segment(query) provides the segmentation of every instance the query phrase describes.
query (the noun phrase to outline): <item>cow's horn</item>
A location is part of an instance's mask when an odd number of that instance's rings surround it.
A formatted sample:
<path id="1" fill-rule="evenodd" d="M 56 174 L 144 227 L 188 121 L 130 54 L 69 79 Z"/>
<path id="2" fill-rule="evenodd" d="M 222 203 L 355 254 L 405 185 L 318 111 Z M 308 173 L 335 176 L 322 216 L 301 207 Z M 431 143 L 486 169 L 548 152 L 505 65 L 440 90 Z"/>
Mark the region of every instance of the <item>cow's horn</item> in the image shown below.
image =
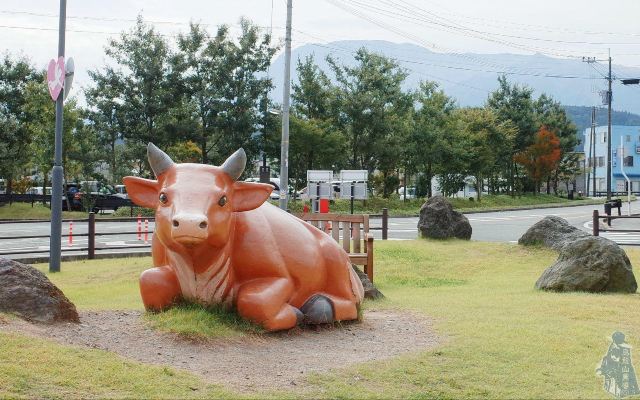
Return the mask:
<path id="1" fill-rule="evenodd" d="M 222 170 L 228 174 L 233 180 L 237 180 L 242 174 L 245 168 L 247 159 L 245 151 L 241 148 L 240 148 L 225 160 L 225 161 L 221 166 Z"/>
<path id="2" fill-rule="evenodd" d="M 172 166 L 174 163 L 169 156 L 152 143 L 148 142 L 147 153 L 149 163 L 156 177 L 160 175 Z"/>

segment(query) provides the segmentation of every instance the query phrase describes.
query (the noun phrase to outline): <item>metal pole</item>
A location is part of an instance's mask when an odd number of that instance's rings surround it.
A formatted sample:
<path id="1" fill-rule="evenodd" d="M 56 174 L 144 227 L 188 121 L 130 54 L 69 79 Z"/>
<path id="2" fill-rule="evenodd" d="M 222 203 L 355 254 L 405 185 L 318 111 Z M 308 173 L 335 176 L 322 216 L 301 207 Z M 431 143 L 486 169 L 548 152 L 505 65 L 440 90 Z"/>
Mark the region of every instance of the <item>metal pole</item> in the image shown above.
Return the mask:
<path id="1" fill-rule="evenodd" d="M 611 200 L 611 173 L 612 159 L 611 136 L 611 127 L 612 105 L 612 82 L 611 61 L 611 57 L 609 56 L 608 90 L 607 96 L 608 108 L 608 121 L 607 144 L 607 149 L 608 153 L 607 160 L 607 200 Z"/>
<path id="2" fill-rule="evenodd" d="M 354 214 L 354 203 L 355 185 L 355 181 L 353 181 L 351 182 L 350 193 L 350 213 L 353 214 Z"/>
<path id="3" fill-rule="evenodd" d="M 95 213 L 90 211 L 88 222 L 88 259 L 95 259 Z"/>
<path id="4" fill-rule="evenodd" d="M 382 212 L 382 240 L 387 240 L 388 236 L 388 209 L 383 207 Z"/>
<path id="5" fill-rule="evenodd" d="M 599 214 L 598 210 L 594 210 L 593 213 L 593 222 L 592 224 L 593 236 L 599 236 Z"/>
<path id="6" fill-rule="evenodd" d="M 284 87 L 283 94 L 282 132 L 281 147 L 280 189 L 279 205 L 282 210 L 288 209 L 288 162 L 289 140 L 289 119 L 290 97 L 290 86 L 291 42 L 292 10 L 292 0 L 287 0 L 287 17 L 286 26 L 285 49 Z"/>
<path id="7" fill-rule="evenodd" d="M 592 156 L 593 164 L 592 166 L 593 170 L 593 181 L 592 185 L 593 191 L 593 196 L 596 197 L 596 146 L 595 142 L 596 138 L 595 128 L 596 124 L 596 110 L 594 106 L 592 109 L 592 113 L 591 136 L 591 141 L 593 144 L 593 158 Z"/>
<path id="8" fill-rule="evenodd" d="M 61 254 L 62 207 L 63 168 L 62 165 L 62 141 L 63 119 L 63 105 L 65 88 L 63 88 L 56 100 L 55 143 L 55 150 L 54 165 L 52 171 L 51 221 L 50 236 L 50 249 L 49 272 L 60 272 Z M 58 57 L 64 57 L 65 51 L 66 8 L 66 0 L 60 0 Z"/>

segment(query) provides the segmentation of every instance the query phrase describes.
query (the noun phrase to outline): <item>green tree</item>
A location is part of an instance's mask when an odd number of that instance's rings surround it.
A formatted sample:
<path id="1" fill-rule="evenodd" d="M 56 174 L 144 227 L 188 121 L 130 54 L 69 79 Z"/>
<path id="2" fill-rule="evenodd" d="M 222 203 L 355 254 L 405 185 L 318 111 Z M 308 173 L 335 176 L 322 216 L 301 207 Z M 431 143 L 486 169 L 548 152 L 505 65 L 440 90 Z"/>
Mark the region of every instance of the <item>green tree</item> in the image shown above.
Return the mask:
<path id="1" fill-rule="evenodd" d="M 269 35 L 260 35 L 260 28 L 243 18 L 240 22 L 241 33 L 237 41 L 233 43 L 233 50 L 230 62 L 233 67 L 232 72 L 228 78 L 230 87 L 224 92 L 224 100 L 227 105 L 224 116 L 219 122 L 219 131 L 223 139 L 218 142 L 216 147 L 210 155 L 217 162 L 221 162 L 232 153 L 240 147 L 244 148 L 249 158 L 256 155 L 261 146 L 259 136 L 254 135 L 259 131 L 266 110 L 261 102 L 267 95 L 273 86 L 271 79 L 265 74 L 270 64 L 270 60 L 277 49 L 271 45 L 271 39 Z"/>
<path id="2" fill-rule="evenodd" d="M 185 105 L 191 113 L 196 125 L 191 137 L 199 145 L 202 163 L 208 163 L 209 155 L 223 138 L 221 127 L 221 121 L 230 109 L 231 103 L 224 95 L 231 90 L 231 81 L 230 77 L 235 67 L 235 48 L 228 32 L 228 27 L 223 25 L 218 28 L 216 35 L 212 38 L 207 31 L 198 24 L 190 24 L 190 29 L 188 33 L 179 35 L 177 41 L 179 51 L 176 60 L 176 64 L 180 74 L 181 83 L 184 87 Z"/>
<path id="3" fill-rule="evenodd" d="M 43 175 L 43 194 L 48 181 L 48 176 L 53 166 L 54 155 L 55 123 L 55 104 L 51 99 L 44 78 L 44 71 L 41 75 L 42 79 L 40 82 L 29 82 L 25 87 L 25 97 L 26 101 L 23 108 L 26 120 L 26 128 L 31 136 L 30 153 L 32 157 L 32 162 Z M 68 165 L 75 160 L 70 157 L 76 146 L 75 131 L 82 122 L 80 118 L 81 112 L 73 98 L 69 98 L 65 103 L 63 111 L 64 122 L 62 139 L 63 143 L 62 159 L 64 171 L 64 180 L 68 183 Z"/>
<path id="4" fill-rule="evenodd" d="M 402 91 L 402 85 L 408 74 L 396 61 L 362 48 L 354 55 L 357 65 L 353 67 L 340 66 L 329 56 L 328 61 L 336 77 L 338 88 L 332 106 L 334 110 L 335 126 L 346 135 L 349 148 L 351 167 L 366 169 L 371 173 L 377 169 L 382 173 L 385 181 L 391 174 L 396 173 L 410 126 L 408 121 L 412 103 L 412 94 Z M 389 195 L 388 185 L 384 185 L 383 197 Z"/>
<path id="5" fill-rule="evenodd" d="M 467 174 L 475 178 L 477 200 L 481 201 L 481 194 L 484 188 L 485 179 L 495 171 L 504 155 L 510 153 L 517 130 L 510 121 L 500 122 L 494 112 L 487 108 L 467 108 L 456 111 L 459 127 L 458 132 L 461 136 L 461 141 L 465 150 L 463 158 Z"/>
<path id="6" fill-rule="evenodd" d="M 113 62 L 106 65 L 103 72 L 95 71 L 92 75 L 98 91 L 104 81 L 108 82 L 111 99 L 116 105 L 118 125 L 123 127 L 122 134 L 129 145 L 133 147 L 133 157 L 141 173 L 148 173 L 145 150 L 147 142 L 153 142 L 164 149 L 181 137 L 172 136 L 169 126 L 174 115 L 171 110 L 176 107 L 181 99 L 179 81 L 174 70 L 173 55 L 169 45 L 163 36 L 156 32 L 154 28 L 144 23 L 141 17 L 138 17 L 136 24 L 129 32 L 123 32 L 118 39 L 111 39 L 105 49 L 106 55 L 112 58 Z M 104 119 L 108 120 L 113 110 L 107 101 L 104 111 Z"/>
<path id="7" fill-rule="evenodd" d="M 29 148 L 32 138 L 26 124 L 29 121 L 24 109 L 27 101 L 25 87 L 31 83 L 38 82 L 45 85 L 41 75 L 34 68 L 26 58 L 13 57 L 6 53 L 0 63 L 0 176 L 7 179 L 7 193 L 11 193 L 13 181 L 28 164 L 30 155 Z"/>
<path id="8" fill-rule="evenodd" d="M 119 164 L 117 157 L 117 145 L 123 141 L 124 121 L 124 113 L 121 94 L 124 90 L 122 78 L 114 70 L 108 69 L 103 72 L 97 71 L 89 71 L 89 75 L 95 85 L 85 90 L 85 96 L 88 106 L 86 117 L 88 124 L 86 133 L 93 133 L 102 154 L 100 158 L 108 164 L 110 177 L 115 182 L 119 182 L 122 176 L 118 174 Z"/>
<path id="9" fill-rule="evenodd" d="M 406 169 L 412 172 L 422 172 L 425 176 L 428 197 L 432 197 L 432 190 L 431 181 L 436 173 L 444 175 L 452 172 L 452 162 L 458 158 L 451 156 L 458 148 L 452 141 L 451 127 L 453 111 L 455 110 L 455 102 L 439 89 L 437 84 L 433 82 L 421 82 L 419 90 L 415 94 L 417 108 L 413 113 L 411 133 L 405 151 Z"/>
<path id="10" fill-rule="evenodd" d="M 510 121 L 514 124 L 517 130 L 513 144 L 513 154 L 523 150 L 533 142 L 535 133 L 539 127 L 534 110 L 532 94 L 533 90 L 525 86 L 520 86 L 516 84 L 510 84 L 505 75 L 498 78 L 499 88 L 490 94 L 486 103 L 486 106 L 494 111 L 499 121 L 503 122 Z M 517 165 L 511 160 L 508 165 L 507 170 L 504 171 L 504 175 L 509 177 L 511 193 L 513 194 L 515 189 L 515 178 L 518 174 Z"/>
<path id="11" fill-rule="evenodd" d="M 313 56 L 309 55 L 303 60 L 298 60 L 297 67 L 298 82 L 292 84 L 292 110 L 300 117 L 309 119 L 328 120 L 331 115 L 331 100 L 335 93 L 335 87 L 327 76 L 317 65 L 314 60 Z"/>

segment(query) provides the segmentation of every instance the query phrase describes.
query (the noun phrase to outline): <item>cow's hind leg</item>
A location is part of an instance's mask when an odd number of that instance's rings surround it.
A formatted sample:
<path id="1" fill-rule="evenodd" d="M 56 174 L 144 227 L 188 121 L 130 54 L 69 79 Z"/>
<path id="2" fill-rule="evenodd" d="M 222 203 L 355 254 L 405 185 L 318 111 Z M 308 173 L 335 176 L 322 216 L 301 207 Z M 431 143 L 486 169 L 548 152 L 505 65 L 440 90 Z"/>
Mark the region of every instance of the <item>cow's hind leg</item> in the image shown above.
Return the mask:
<path id="1" fill-rule="evenodd" d="M 332 302 L 334 306 L 335 314 L 335 321 L 342 321 L 353 320 L 358 319 L 358 307 L 356 301 L 339 297 L 338 296 L 328 295 L 328 297 Z"/>
<path id="2" fill-rule="evenodd" d="M 146 309 L 150 311 L 158 311 L 169 307 L 174 304 L 181 294 L 180 286 L 177 278 L 173 270 L 167 266 L 162 266 L 149 269 L 144 271 L 141 275 L 139 280 L 141 296 Z"/>
<path id="3" fill-rule="evenodd" d="M 358 311 L 356 303 L 351 300 L 341 298 L 336 296 L 323 293 L 311 296 L 303 305 L 300 310 L 304 315 L 304 322 L 308 324 L 314 324 L 331 323 L 335 321 L 340 321 L 353 320 L 358 318 Z"/>
<path id="4" fill-rule="evenodd" d="M 302 319 L 302 313 L 296 308 L 287 303 L 294 289 L 292 284 L 289 280 L 282 278 L 263 278 L 250 281 L 242 285 L 238 292 L 236 305 L 238 312 L 242 317 L 252 321 L 261 325 L 268 331 L 274 331 L 294 328 Z"/>

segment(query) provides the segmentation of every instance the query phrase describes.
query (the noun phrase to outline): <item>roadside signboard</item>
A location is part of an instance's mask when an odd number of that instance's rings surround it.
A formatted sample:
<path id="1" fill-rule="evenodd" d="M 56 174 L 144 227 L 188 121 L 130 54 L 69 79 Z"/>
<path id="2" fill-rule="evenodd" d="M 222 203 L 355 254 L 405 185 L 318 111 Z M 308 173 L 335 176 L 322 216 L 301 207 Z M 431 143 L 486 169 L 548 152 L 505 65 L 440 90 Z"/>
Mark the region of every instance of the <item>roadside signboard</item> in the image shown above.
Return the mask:
<path id="1" fill-rule="evenodd" d="M 329 170 L 307 170 L 307 182 L 331 182 L 333 178 L 333 171 Z"/>
<path id="2" fill-rule="evenodd" d="M 368 170 L 340 170 L 340 180 L 344 182 L 346 181 L 353 182 L 351 181 L 360 182 L 368 182 Z"/>
<path id="3" fill-rule="evenodd" d="M 351 192 L 353 185 L 353 199 L 360 200 L 367 200 L 367 182 L 341 182 L 340 198 L 345 199 L 352 199 Z"/>

